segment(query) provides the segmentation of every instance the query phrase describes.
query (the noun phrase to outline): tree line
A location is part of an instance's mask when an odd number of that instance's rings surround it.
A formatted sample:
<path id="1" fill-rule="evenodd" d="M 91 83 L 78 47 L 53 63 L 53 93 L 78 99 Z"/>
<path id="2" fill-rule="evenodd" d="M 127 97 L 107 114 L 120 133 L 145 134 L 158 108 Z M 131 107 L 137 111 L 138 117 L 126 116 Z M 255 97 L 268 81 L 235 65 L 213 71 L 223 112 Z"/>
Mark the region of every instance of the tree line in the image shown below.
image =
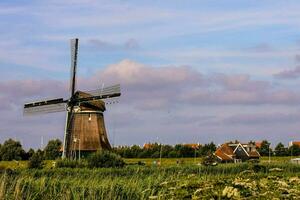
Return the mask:
<path id="1" fill-rule="evenodd" d="M 124 158 L 160 158 L 158 157 L 167 158 L 197 157 L 205 156 L 214 153 L 217 147 L 213 142 L 206 144 L 201 146 L 193 147 L 186 145 L 181 144 L 171 145 L 160 144 L 156 143 L 152 144 L 147 148 L 144 148 L 137 145 L 129 146 L 123 146 L 115 147 L 111 150 L 117 154 Z M 2 144 L 0 144 L 0 160 L 6 161 L 17 160 L 30 160 L 35 154 L 35 157 L 41 158 L 44 160 L 55 160 L 61 156 L 61 152 L 62 142 L 58 139 L 50 140 L 46 146 L 42 151 L 41 149 L 35 150 L 31 148 L 27 151 L 24 150 L 20 142 L 12 139 L 8 139 Z M 270 142 L 264 140 L 261 144 L 260 148 L 257 149 L 261 156 L 300 156 L 300 147 L 297 145 L 293 145 L 289 147 L 285 147 L 281 142 L 276 145 L 274 149 L 271 148 Z"/>
<path id="2" fill-rule="evenodd" d="M 157 158 L 161 157 L 166 158 L 173 158 L 190 157 L 194 157 L 205 156 L 205 155 L 213 153 L 216 149 L 216 145 L 212 142 L 211 143 L 203 145 L 204 146 L 198 146 L 194 147 L 182 144 L 177 144 L 173 146 L 172 145 L 168 145 L 155 143 L 151 144 L 151 146 L 147 148 L 144 148 L 137 145 L 129 146 L 121 146 L 113 148 L 113 151 L 118 154 L 124 158 Z"/>
<path id="3" fill-rule="evenodd" d="M 31 148 L 27 151 L 24 150 L 20 142 L 12 139 L 8 139 L 2 144 L 0 144 L 0 160 L 6 161 L 17 160 L 30 160 L 33 156 L 37 156 L 37 155 L 43 159 L 44 160 L 53 160 L 59 157 L 60 155 L 60 151 L 59 151 L 62 145 L 62 143 L 59 139 L 51 140 L 49 141 L 47 145 L 43 150 L 39 149 L 35 151 L 35 150 Z"/>
<path id="4" fill-rule="evenodd" d="M 273 150 L 271 147 L 271 143 L 266 140 L 263 140 L 261 144 L 260 148 L 258 148 L 258 150 L 261 156 L 298 156 L 300 155 L 300 146 L 298 145 L 293 144 L 293 145 L 289 147 L 285 147 L 283 143 L 279 142 L 275 147 Z"/>

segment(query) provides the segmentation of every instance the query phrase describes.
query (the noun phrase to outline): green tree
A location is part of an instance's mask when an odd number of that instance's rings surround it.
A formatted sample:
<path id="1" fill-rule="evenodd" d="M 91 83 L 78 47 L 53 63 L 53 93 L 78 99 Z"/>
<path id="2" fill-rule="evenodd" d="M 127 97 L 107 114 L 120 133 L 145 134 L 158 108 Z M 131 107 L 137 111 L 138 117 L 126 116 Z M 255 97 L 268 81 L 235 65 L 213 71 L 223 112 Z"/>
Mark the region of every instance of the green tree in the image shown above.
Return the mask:
<path id="1" fill-rule="evenodd" d="M 216 151 L 216 145 L 212 142 L 208 144 L 203 145 L 205 146 L 200 147 L 199 152 L 200 155 L 205 156 L 212 154 Z"/>
<path id="2" fill-rule="evenodd" d="M 300 147 L 298 145 L 292 144 L 294 145 L 290 146 L 288 150 L 289 154 L 290 155 L 295 156 L 299 156 L 300 154 Z"/>
<path id="3" fill-rule="evenodd" d="M 58 139 L 54 140 L 50 140 L 44 150 L 44 153 L 45 159 L 49 160 L 53 160 L 59 157 L 60 155 L 60 151 L 59 151 L 62 145 L 62 142 Z"/>
<path id="4" fill-rule="evenodd" d="M 261 156 L 268 156 L 270 152 L 271 156 L 272 154 L 272 149 L 270 148 L 270 144 L 267 140 L 263 140 L 261 144 L 260 148 L 258 148 L 258 152 L 259 152 Z"/>
<path id="5" fill-rule="evenodd" d="M 28 168 L 39 168 L 37 169 L 43 168 L 44 164 L 43 158 L 43 154 L 42 151 L 38 151 L 32 155 L 29 160 L 28 164 Z"/>
<path id="6" fill-rule="evenodd" d="M 288 149 L 284 147 L 284 146 L 280 141 L 280 144 L 279 142 L 275 148 L 275 155 L 278 156 L 284 156 L 288 155 Z"/>
<path id="7" fill-rule="evenodd" d="M 140 146 L 136 145 L 134 145 L 130 147 L 132 157 L 135 158 L 137 158 L 140 152 L 142 152 L 142 148 L 141 150 Z"/>
<path id="8" fill-rule="evenodd" d="M 17 160 L 22 160 L 25 156 L 25 152 L 22 147 L 21 143 L 18 141 L 14 141 L 13 139 L 9 139 L 4 142 L 4 143 L 1 147 L 0 151 L 1 159 L 6 161 Z"/>
<path id="9" fill-rule="evenodd" d="M 30 148 L 27 153 L 27 158 L 30 159 L 33 155 L 35 153 L 34 149 Z"/>

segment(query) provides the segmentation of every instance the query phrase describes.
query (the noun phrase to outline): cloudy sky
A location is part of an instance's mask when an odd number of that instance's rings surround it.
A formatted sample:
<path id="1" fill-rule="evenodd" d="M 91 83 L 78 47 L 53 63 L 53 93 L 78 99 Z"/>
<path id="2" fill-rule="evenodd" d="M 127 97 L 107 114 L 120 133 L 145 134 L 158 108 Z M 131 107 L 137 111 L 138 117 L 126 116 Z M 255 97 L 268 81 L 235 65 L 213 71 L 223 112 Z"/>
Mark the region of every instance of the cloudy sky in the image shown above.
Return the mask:
<path id="1" fill-rule="evenodd" d="M 39 148 L 42 136 L 45 144 L 49 139 L 63 138 L 65 112 L 31 117 L 23 117 L 22 111 L 23 103 L 41 98 L 69 97 L 70 48 L 69 39 L 76 37 L 80 38 L 78 73 L 78 89 L 87 90 L 100 88 L 104 84 L 122 83 L 122 94 L 119 103 L 107 107 L 105 118 L 110 141 L 113 145 L 138 144 L 157 141 L 170 144 L 179 143 L 206 143 L 212 141 L 218 144 L 230 140 L 246 141 L 267 139 L 274 143 L 300 139 L 300 1 L 216 1 L 167 1 L 113 1 L 73 0 L 64 2 L 60 0 L 40 1 L 0 1 L 0 101 L 0 143 L 9 138 L 19 139 L 25 147 Z"/>

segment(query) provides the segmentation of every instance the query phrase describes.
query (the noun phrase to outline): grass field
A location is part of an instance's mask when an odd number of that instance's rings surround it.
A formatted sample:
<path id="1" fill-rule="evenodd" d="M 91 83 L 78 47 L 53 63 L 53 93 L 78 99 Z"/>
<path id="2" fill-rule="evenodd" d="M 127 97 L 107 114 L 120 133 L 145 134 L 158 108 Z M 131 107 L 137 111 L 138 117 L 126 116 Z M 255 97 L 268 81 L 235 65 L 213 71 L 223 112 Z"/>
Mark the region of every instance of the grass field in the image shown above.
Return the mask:
<path id="1" fill-rule="evenodd" d="M 162 158 L 161 163 L 162 166 L 174 166 L 178 165 L 182 166 L 189 165 L 196 165 L 200 163 L 202 158 Z M 27 167 L 27 161 L 0 161 L 0 169 L 3 168 L 7 168 L 16 169 L 21 168 L 23 169 Z M 139 162 L 139 161 L 146 164 L 148 166 L 153 166 L 155 162 L 157 163 L 161 160 L 158 158 L 134 158 L 130 159 L 125 159 L 126 164 L 135 164 Z M 285 163 L 289 163 L 291 158 L 292 157 L 271 157 L 270 162 L 272 163 L 276 163 L 280 164 Z M 56 161 L 52 161 L 48 160 L 50 161 L 46 161 L 46 168 L 52 168 L 53 164 Z M 267 157 L 261 157 L 260 162 L 263 163 L 269 163 L 269 158 Z"/>
<path id="2" fill-rule="evenodd" d="M 52 161 L 48 161 L 45 169 L 36 170 L 34 169 L 26 169 L 26 162 L 0 162 L 0 180 L 0 199 L 110 199 L 224 199 L 299 199 L 300 193 L 300 165 L 297 165 L 289 163 L 290 158 L 277 158 L 268 163 L 268 158 L 262 158 L 261 165 L 256 165 L 244 163 L 240 164 L 223 164 L 213 167 L 200 166 L 196 165 L 201 159 L 185 158 L 177 165 L 177 159 L 162 159 L 162 166 L 153 165 L 153 161 L 158 159 L 126 159 L 126 162 L 131 164 L 121 169 L 77 169 L 59 168 L 51 169 Z M 139 161 L 143 161 L 147 164 L 144 166 L 133 165 Z M 5 168 L 11 168 L 12 170 L 3 169 Z"/>

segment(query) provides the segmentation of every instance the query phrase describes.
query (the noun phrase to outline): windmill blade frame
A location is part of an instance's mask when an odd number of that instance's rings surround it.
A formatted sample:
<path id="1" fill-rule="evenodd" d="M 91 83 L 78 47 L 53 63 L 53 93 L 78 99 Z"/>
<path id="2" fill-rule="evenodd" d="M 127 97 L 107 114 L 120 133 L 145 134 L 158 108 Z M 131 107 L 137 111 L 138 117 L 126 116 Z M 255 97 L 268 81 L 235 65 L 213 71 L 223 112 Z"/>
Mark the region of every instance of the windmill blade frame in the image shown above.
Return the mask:
<path id="1" fill-rule="evenodd" d="M 99 89 L 87 91 L 84 91 L 84 92 L 89 94 L 93 96 L 99 96 L 113 94 L 117 93 L 121 93 L 121 88 L 120 84 L 115 84 L 117 85 L 113 85 Z"/>
<path id="2" fill-rule="evenodd" d="M 23 113 L 25 115 L 30 115 L 48 113 L 61 112 L 66 110 L 66 105 L 67 101 L 62 98 L 57 98 L 55 99 L 49 99 L 36 101 L 24 104 Z"/>
<path id="3" fill-rule="evenodd" d="M 76 86 L 76 77 L 77 65 L 78 47 L 78 38 L 74 38 L 76 39 L 71 39 L 70 43 L 71 49 L 71 62 L 70 79 L 70 85 L 71 97 L 75 94 Z"/>
<path id="4" fill-rule="evenodd" d="M 105 99 L 109 98 L 113 98 L 121 96 L 121 93 L 109 93 L 111 94 L 101 95 L 88 97 L 78 98 L 77 101 L 79 104 L 83 102 L 87 102 L 92 101 Z"/>
<path id="5" fill-rule="evenodd" d="M 66 103 L 59 103 L 55 104 L 45 105 L 32 107 L 24 108 L 23 110 L 23 114 L 24 116 L 29 115 L 45 114 L 50 113 L 62 112 L 66 111 Z"/>

